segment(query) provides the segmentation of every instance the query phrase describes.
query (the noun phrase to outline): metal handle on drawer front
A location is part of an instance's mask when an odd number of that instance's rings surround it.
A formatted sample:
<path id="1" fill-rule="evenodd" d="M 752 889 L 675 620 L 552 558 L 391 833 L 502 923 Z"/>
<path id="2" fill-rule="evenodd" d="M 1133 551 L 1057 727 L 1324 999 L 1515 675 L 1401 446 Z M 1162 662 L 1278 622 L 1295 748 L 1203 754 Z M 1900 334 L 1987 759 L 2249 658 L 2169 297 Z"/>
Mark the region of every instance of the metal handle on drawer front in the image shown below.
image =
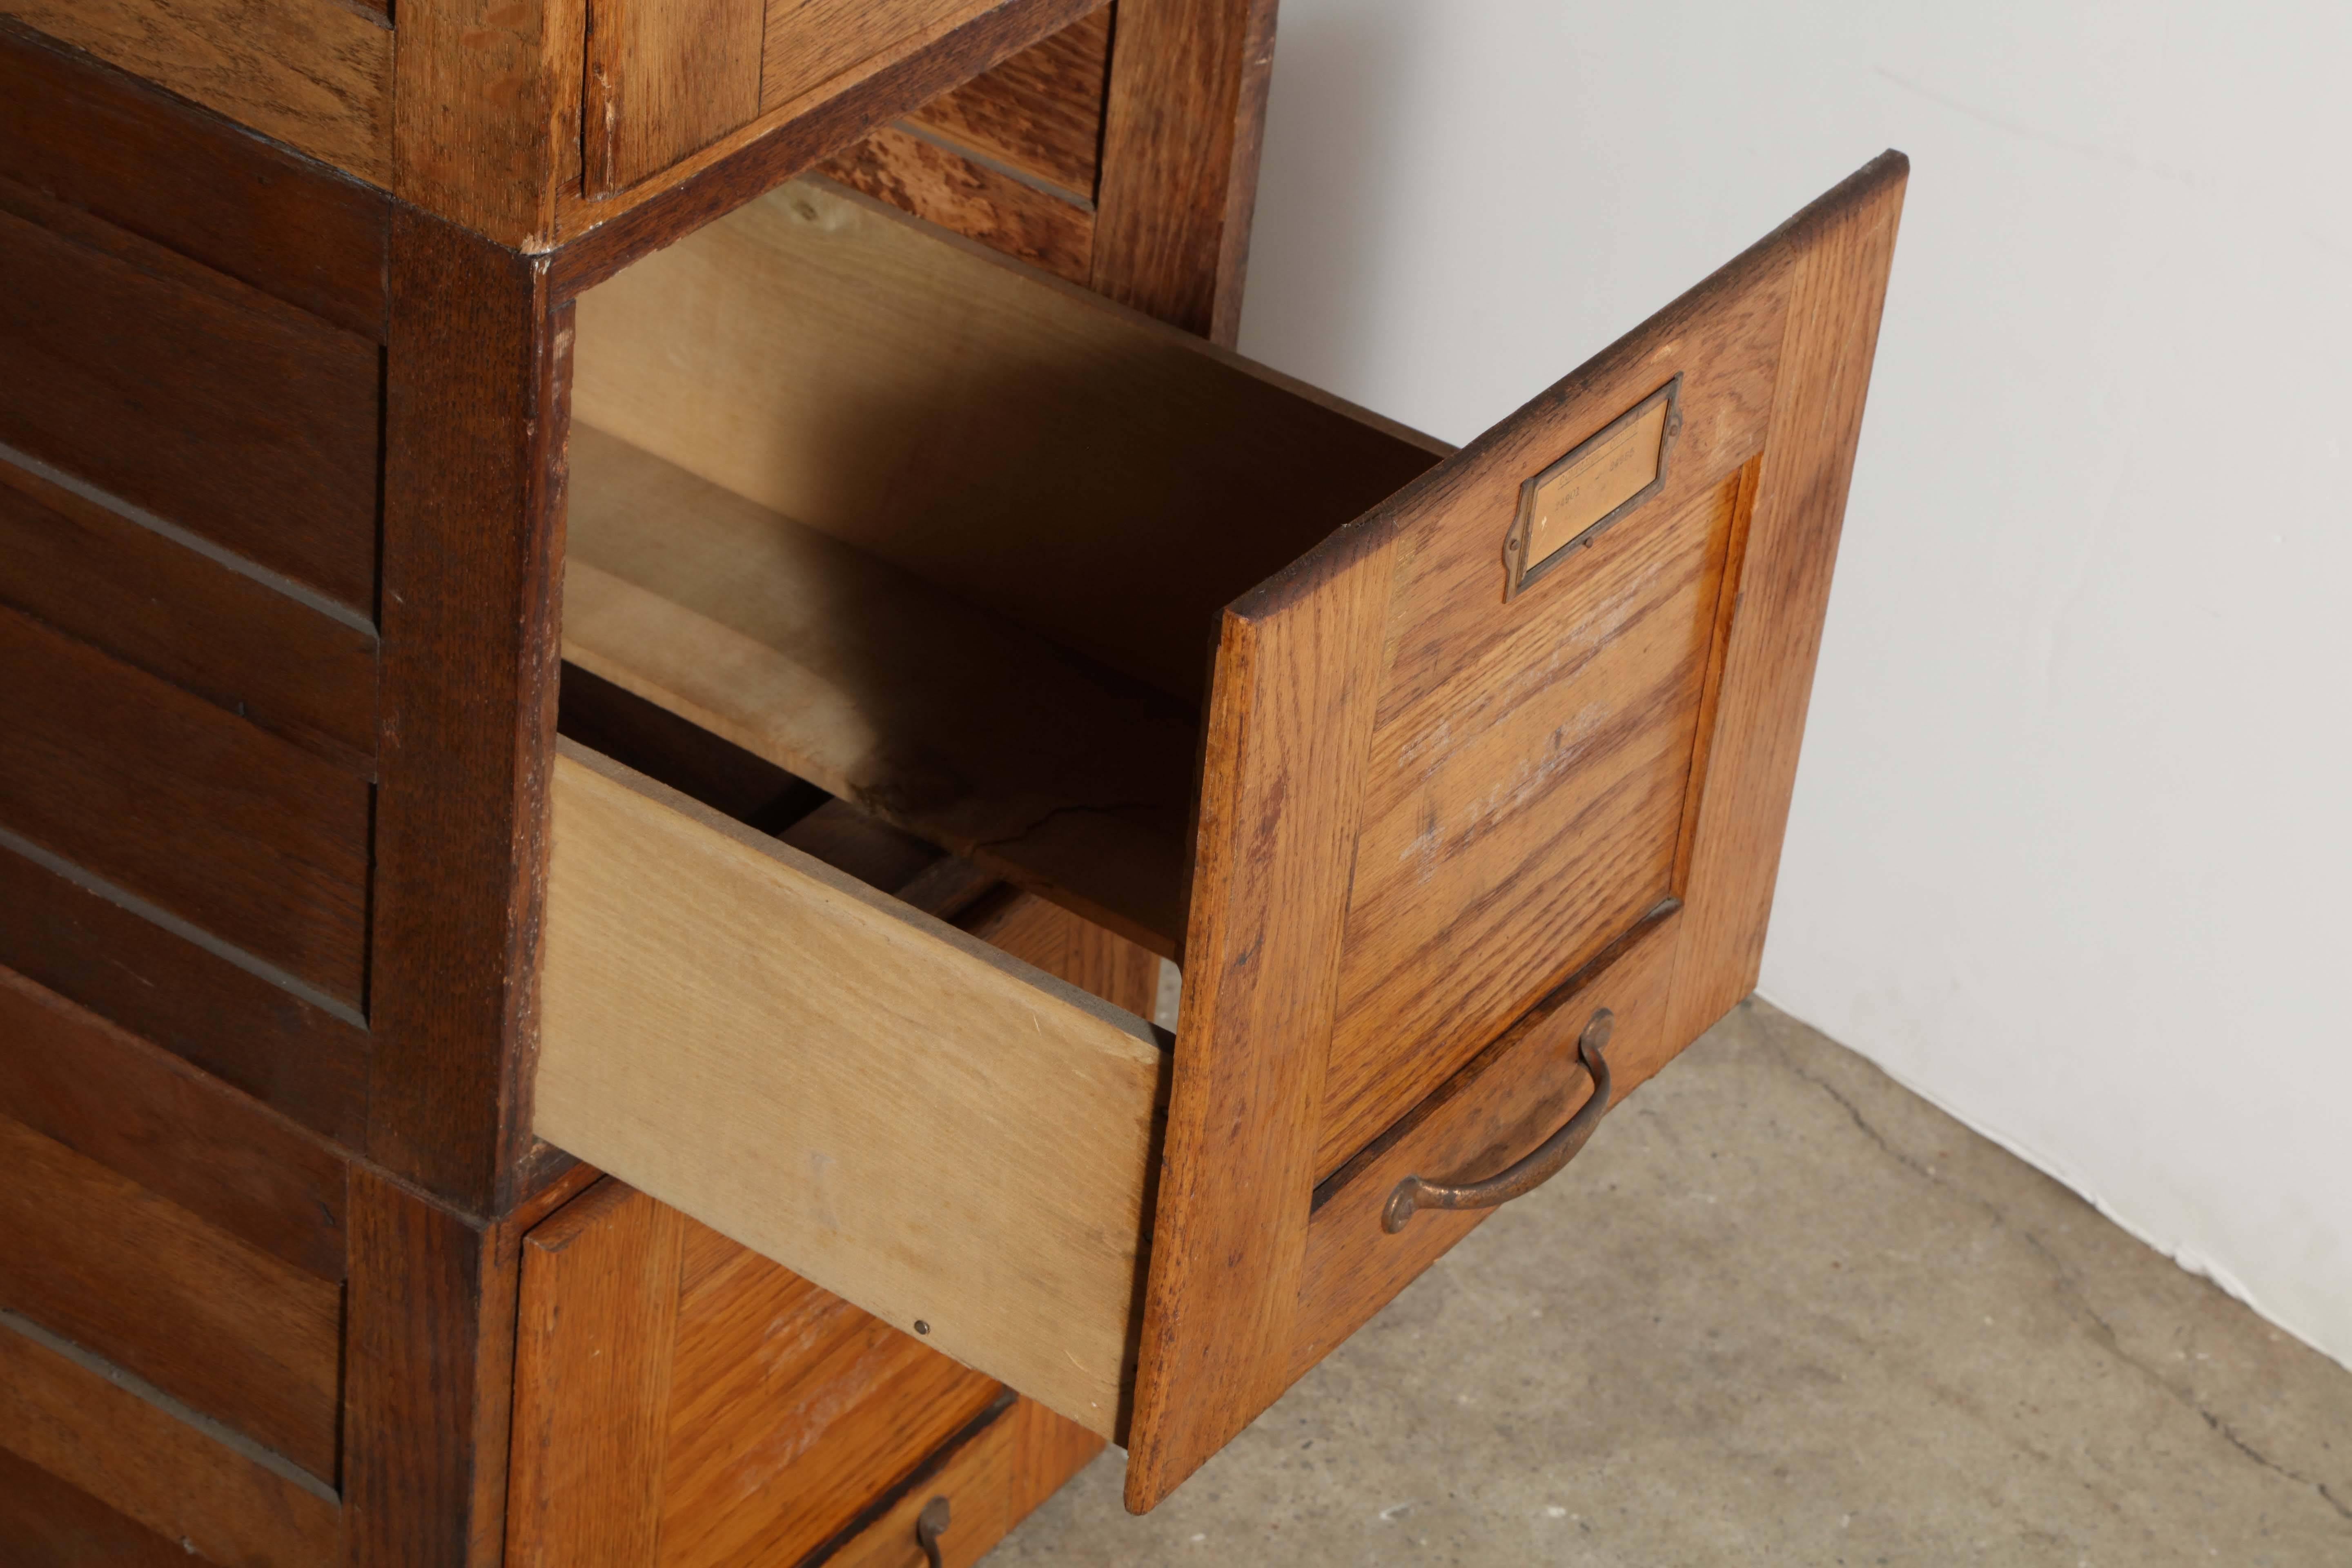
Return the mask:
<path id="1" fill-rule="evenodd" d="M 921 1510 L 916 1523 L 916 1541 L 924 1554 L 927 1568 L 942 1568 L 942 1556 L 939 1539 L 950 1525 L 950 1507 L 948 1498 L 943 1495 L 931 1498 Z"/>
<path id="2" fill-rule="evenodd" d="M 1435 1184 L 1413 1174 L 1406 1177 L 1391 1191 L 1383 1214 L 1383 1228 L 1391 1235 L 1402 1231 L 1418 1209 L 1476 1209 L 1496 1205 L 1528 1193 L 1549 1180 L 1580 1152 L 1610 1107 L 1611 1076 L 1603 1052 L 1613 1028 L 1613 1013 L 1605 1007 L 1595 1012 L 1578 1039 L 1579 1056 L 1592 1079 L 1592 1090 L 1586 1103 L 1561 1127 L 1535 1150 L 1505 1171 L 1486 1180 L 1458 1184 Z"/>

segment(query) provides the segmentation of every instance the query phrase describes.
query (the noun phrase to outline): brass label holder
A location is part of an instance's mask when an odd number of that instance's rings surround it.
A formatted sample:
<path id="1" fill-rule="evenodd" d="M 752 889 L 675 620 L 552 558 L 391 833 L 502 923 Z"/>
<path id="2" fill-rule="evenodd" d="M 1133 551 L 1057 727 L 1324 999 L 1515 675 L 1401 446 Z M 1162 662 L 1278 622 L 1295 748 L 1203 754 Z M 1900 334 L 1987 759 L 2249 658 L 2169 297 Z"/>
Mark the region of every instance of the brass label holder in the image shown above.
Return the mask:
<path id="1" fill-rule="evenodd" d="M 1505 545 L 1506 600 L 1514 597 L 1664 489 L 1673 441 L 1680 426 L 1679 374 L 1522 486 L 1517 511 Z"/>

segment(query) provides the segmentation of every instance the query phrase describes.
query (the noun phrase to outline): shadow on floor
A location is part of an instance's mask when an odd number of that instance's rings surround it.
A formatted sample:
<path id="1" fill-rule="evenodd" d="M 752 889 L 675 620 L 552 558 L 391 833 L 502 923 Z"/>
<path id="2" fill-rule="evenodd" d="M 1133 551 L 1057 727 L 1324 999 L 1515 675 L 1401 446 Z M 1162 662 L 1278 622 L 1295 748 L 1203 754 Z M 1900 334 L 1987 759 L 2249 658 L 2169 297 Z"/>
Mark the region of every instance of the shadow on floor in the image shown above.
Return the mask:
<path id="1" fill-rule="evenodd" d="M 1306 1568 L 1377 1564 L 1966 1564 L 2121 1568 L 2196 1563 L 2331 1568 L 2352 1566 L 2352 1375 L 2130 1237 L 2071 1194 L 1769 1005 L 1748 1003 L 1617 1110 L 1568 1173 L 1482 1226 L 1150 1517 L 1130 1519 L 1118 1503 L 1124 1457 L 1109 1450 L 988 1557 L 989 1568 L 1182 1563 Z"/>

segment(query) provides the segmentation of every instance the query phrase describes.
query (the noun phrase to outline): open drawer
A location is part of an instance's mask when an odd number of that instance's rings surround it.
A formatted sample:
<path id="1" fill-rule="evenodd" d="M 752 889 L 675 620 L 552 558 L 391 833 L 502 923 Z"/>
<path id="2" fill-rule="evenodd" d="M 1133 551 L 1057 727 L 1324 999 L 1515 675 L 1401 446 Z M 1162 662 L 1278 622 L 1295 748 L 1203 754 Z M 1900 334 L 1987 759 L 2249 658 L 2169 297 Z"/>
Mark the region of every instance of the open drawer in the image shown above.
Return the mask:
<path id="1" fill-rule="evenodd" d="M 1590 1094 L 1579 1041 L 1605 1009 L 1612 1093 L 1626 1091 L 1747 994 L 1755 978 L 1906 170 L 1888 153 L 1464 450 L 1445 449 L 1179 333 L 824 185 L 787 185 L 591 291 L 578 304 L 564 651 L 576 665 L 1008 879 L 1179 960 L 1185 987 L 1174 1038 L 576 746 L 557 761 L 535 1118 L 539 1134 L 1129 1448 L 1129 1505 L 1149 1508 L 1478 1220 L 1480 1210 L 1397 1215 L 1400 1184 L 1493 1176 L 1551 1137 Z"/>

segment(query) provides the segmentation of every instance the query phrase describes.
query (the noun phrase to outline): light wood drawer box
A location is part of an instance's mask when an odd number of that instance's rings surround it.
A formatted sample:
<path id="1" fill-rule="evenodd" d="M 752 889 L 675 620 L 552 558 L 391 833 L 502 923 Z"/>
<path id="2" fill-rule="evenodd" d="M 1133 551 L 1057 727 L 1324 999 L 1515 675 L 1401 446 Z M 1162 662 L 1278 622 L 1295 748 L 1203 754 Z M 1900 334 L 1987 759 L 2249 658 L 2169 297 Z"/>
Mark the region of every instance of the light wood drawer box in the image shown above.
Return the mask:
<path id="1" fill-rule="evenodd" d="M 1391 1236 L 1377 1216 L 1399 1177 L 1478 1175 L 1565 1118 L 1585 1091 L 1566 1047 L 1598 1005 L 1616 1013 L 1621 1085 L 1655 1069 L 1753 986 L 1902 190 L 1903 161 L 1888 155 L 1457 453 L 833 186 L 790 184 L 591 290 L 578 304 L 564 650 L 573 663 L 1181 963 L 1185 994 L 1174 1037 L 575 745 L 556 762 L 535 1125 L 541 1135 L 1129 1449 L 1129 1506 L 1151 1505 L 1475 1220 L 1425 1215 Z"/>

